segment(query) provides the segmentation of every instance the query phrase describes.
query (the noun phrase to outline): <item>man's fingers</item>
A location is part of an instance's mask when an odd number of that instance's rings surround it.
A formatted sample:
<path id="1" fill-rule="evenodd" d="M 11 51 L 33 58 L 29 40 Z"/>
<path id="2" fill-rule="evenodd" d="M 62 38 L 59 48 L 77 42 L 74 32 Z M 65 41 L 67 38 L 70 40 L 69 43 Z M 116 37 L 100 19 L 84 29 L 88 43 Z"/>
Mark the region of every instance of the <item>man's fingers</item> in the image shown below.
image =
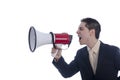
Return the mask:
<path id="1" fill-rule="evenodd" d="M 57 49 L 53 48 L 52 47 L 51 53 L 56 53 Z"/>

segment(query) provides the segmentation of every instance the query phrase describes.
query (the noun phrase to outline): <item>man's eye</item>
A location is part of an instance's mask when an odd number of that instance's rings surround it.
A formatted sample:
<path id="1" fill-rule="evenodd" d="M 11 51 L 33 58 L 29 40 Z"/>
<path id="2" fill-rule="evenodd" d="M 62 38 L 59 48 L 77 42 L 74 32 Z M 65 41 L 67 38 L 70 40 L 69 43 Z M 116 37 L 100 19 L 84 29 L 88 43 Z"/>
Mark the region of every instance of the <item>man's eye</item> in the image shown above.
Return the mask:
<path id="1" fill-rule="evenodd" d="M 83 28 L 79 28 L 79 30 L 85 30 Z"/>

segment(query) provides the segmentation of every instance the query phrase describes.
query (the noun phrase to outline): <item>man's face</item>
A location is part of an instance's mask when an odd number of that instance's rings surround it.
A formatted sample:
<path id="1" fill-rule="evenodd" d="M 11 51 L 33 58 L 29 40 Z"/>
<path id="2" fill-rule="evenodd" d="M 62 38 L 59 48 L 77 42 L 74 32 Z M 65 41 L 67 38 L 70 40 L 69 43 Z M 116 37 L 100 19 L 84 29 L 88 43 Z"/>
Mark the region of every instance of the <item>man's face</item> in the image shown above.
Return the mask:
<path id="1" fill-rule="evenodd" d="M 76 33 L 78 34 L 80 44 L 82 44 L 80 45 L 86 44 L 86 46 L 89 41 L 90 37 L 90 31 L 85 25 L 87 24 L 85 22 L 81 22 Z"/>

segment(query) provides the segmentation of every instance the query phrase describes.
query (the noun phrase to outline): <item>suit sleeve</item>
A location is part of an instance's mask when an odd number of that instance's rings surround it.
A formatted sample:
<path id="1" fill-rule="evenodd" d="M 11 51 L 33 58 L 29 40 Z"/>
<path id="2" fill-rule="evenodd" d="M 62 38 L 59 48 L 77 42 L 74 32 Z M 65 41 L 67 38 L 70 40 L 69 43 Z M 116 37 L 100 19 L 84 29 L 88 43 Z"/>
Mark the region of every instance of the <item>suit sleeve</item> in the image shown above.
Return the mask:
<path id="1" fill-rule="evenodd" d="M 116 64 L 115 64 L 118 71 L 120 71 L 120 49 L 117 48 L 116 52 L 115 59 Z M 119 75 L 117 80 L 120 80 L 120 76 Z"/>
<path id="2" fill-rule="evenodd" d="M 52 62 L 54 65 L 58 70 L 64 78 L 70 77 L 79 71 L 79 69 L 78 69 L 76 60 L 74 60 L 69 64 L 66 63 L 63 57 L 61 57 L 56 63 L 53 59 L 53 62 Z"/>
<path id="3" fill-rule="evenodd" d="M 116 65 L 115 63 L 117 69 L 120 70 L 120 49 L 117 48 L 115 58 Z"/>

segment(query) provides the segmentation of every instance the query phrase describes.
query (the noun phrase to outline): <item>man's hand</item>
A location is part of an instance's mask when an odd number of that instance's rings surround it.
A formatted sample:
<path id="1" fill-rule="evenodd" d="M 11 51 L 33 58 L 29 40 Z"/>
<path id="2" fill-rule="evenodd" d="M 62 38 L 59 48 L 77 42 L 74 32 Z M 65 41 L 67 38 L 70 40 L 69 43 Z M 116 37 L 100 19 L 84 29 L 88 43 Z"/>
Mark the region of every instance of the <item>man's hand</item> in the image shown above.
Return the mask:
<path id="1" fill-rule="evenodd" d="M 62 50 L 62 49 L 57 48 L 59 49 L 53 48 L 52 47 L 51 53 L 53 57 L 57 60 L 59 60 L 61 56 Z"/>

